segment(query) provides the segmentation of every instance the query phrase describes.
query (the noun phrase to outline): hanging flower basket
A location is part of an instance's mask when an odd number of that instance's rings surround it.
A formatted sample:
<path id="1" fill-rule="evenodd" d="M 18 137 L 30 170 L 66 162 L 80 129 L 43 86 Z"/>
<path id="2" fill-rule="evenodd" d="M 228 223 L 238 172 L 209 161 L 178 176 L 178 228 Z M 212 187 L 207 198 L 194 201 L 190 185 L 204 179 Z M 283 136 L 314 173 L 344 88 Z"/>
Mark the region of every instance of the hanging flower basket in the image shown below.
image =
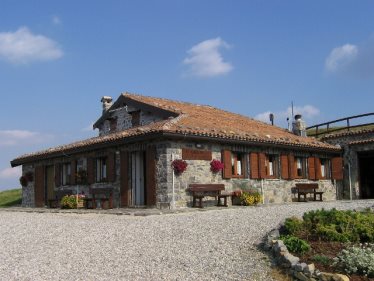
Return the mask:
<path id="1" fill-rule="evenodd" d="M 26 177 L 27 176 L 21 176 L 19 179 L 19 181 L 22 187 L 26 187 L 28 183 L 28 181 Z"/>
<path id="2" fill-rule="evenodd" d="M 25 176 L 28 182 L 33 182 L 33 173 L 30 171 L 26 173 Z"/>
<path id="3" fill-rule="evenodd" d="M 224 167 L 224 164 L 219 160 L 218 160 L 215 159 L 210 162 L 210 167 L 212 168 L 210 168 L 213 173 L 217 173 L 221 171 Z"/>
<path id="4" fill-rule="evenodd" d="M 182 174 L 187 168 L 188 165 L 187 162 L 181 159 L 176 159 L 174 160 L 173 160 L 171 165 L 173 169 L 175 174 L 178 175 Z"/>

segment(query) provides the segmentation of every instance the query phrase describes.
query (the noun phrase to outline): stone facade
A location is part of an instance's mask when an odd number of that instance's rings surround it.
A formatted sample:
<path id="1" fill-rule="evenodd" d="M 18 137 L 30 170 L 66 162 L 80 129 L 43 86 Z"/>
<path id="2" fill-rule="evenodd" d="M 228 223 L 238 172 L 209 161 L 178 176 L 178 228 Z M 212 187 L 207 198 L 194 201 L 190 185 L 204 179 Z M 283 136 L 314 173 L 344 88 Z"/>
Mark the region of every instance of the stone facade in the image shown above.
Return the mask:
<path id="1" fill-rule="evenodd" d="M 359 170 L 360 172 L 359 163 L 359 153 L 363 153 L 374 152 L 374 143 L 364 143 L 365 140 L 374 140 L 374 132 L 370 132 L 372 133 L 355 134 L 339 136 L 335 136 L 327 137 L 323 140 L 326 142 L 335 145 L 339 145 L 343 149 L 344 169 L 344 179 L 342 189 L 342 198 L 346 199 L 350 199 L 350 187 L 352 190 L 352 199 L 358 199 L 362 198 L 361 196 L 360 183 Z M 358 141 L 362 142 L 362 144 L 350 145 L 350 143 Z"/>

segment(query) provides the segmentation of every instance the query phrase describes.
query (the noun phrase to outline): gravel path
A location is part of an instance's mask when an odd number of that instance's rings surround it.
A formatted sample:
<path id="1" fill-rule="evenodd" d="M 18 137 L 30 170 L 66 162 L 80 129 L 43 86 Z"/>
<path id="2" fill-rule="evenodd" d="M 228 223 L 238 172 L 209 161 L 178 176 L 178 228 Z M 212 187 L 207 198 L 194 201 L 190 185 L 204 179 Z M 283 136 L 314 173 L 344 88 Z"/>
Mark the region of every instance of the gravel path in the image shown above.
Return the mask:
<path id="1" fill-rule="evenodd" d="M 306 211 L 323 207 L 327 209 L 334 207 L 345 209 L 373 206 L 374 200 L 369 201 L 339 202 L 314 202 L 256 207 L 243 207 L 197 212 L 141 217 L 94 214 L 30 213 L 0 211 L 0 280 L 195 280 L 272 280 L 270 276 L 270 262 L 266 256 L 258 250 L 256 246 L 268 231 L 275 227 L 287 217 L 294 215 L 299 216 Z"/>

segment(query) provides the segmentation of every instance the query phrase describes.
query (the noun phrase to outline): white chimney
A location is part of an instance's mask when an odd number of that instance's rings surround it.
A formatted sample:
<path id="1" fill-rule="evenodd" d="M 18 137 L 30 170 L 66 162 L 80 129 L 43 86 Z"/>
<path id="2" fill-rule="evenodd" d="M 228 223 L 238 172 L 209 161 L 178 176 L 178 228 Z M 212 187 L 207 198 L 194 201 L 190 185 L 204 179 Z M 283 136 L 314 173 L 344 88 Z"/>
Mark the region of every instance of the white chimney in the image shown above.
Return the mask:
<path id="1" fill-rule="evenodd" d="M 292 124 L 292 130 L 295 135 L 302 136 L 306 136 L 306 125 L 305 121 L 302 120 L 302 115 L 300 114 L 296 114 L 295 116 L 295 120 Z"/>
<path id="2" fill-rule="evenodd" d="M 108 96 L 103 96 L 101 99 L 103 111 L 103 115 L 112 105 L 112 97 Z"/>

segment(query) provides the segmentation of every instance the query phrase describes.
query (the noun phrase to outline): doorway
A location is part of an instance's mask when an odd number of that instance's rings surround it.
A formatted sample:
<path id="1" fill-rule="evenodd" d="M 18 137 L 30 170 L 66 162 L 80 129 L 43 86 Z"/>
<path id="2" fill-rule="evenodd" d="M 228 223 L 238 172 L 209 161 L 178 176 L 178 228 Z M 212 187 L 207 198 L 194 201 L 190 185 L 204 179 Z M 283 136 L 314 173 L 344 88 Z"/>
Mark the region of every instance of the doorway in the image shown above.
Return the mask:
<path id="1" fill-rule="evenodd" d="M 131 152 L 130 157 L 131 177 L 130 200 L 130 206 L 143 206 L 146 204 L 145 177 L 145 155 L 144 151 L 134 151 L 136 152 Z"/>
<path id="2" fill-rule="evenodd" d="M 361 198 L 364 199 L 374 199 L 374 151 L 369 152 L 361 153 L 358 155 L 359 161 L 359 168 L 360 184 L 360 188 Z"/>
<path id="3" fill-rule="evenodd" d="M 54 177 L 55 179 L 54 173 L 54 166 L 53 165 L 47 166 L 46 167 L 46 194 L 45 198 L 47 198 L 47 204 L 48 200 L 52 200 L 55 199 L 54 182 Z"/>

